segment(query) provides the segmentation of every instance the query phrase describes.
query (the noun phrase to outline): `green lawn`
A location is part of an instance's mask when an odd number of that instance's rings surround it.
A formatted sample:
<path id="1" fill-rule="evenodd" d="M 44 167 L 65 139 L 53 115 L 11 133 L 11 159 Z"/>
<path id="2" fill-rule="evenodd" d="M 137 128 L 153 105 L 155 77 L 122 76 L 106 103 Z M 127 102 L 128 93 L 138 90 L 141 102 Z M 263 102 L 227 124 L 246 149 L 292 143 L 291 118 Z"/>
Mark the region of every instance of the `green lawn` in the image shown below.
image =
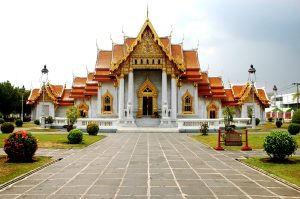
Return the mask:
<path id="1" fill-rule="evenodd" d="M 269 134 L 253 134 L 249 133 L 249 146 L 253 149 L 261 149 L 263 148 L 263 144 L 264 138 Z M 192 138 L 200 142 L 202 142 L 212 147 L 213 147 L 217 146 L 218 136 L 217 132 L 213 134 L 209 134 L 208 136 L 197 135 L 193 135 Z M 225 149 L 230 150 L 240 150 L 241 146 L 224 146 L 223 142 L 222 145 Z M 300 134 L 296 135 L 292 137 L 295 137 L 298 144 L 298 147 L 300 147 Z M 243 134 L 243 140 L 245 139 Z"/>
<path id="2" fill-rule="evenodd" d="M 38 156 L 34 157 L 34 161 L 33 162 L 23 163 L 14 163 L 6 162 L 6 156 L 0 155 L 0 184 L 2 184 L 14 178 L 32 170 L 41 166 L 53 160 L 49 157 L 44 157 Z"/>
<path id="3" fill-rule="evenodd" d="M 270 123 L 272 122 L 268 122 L 265 124 L 261 124 L 255 127 L 257 128 L 253 129 L 249 129 L 249 132 L 271 132 L 273 130 L 283 130 L 281 129 L 287 130 L 290 123 L 282 123 L 284 124 L 280 127 L 282 128 L 277 128 L 276 124 L 274 122 Z"/>
<path id="4" fill-rule="evenodd" d="M 242 160 L 242 161 L 257 167 L 266 171 L 267 172 L 277 176 L 298 186 L 300 186 L 300 157 L 295 157 L 297 156 L 289 158 L 289 159 L 283 163 L 274 163 L 270 161 L 270 158 L 264 157 L 252 157 L 248 159 Z"/>
<path id="5" fill-rule="evenodd" d="M 38 140 L 38 147 L 41 148 L 59 148 L 63 149 L 76 148 L 82 148 L 87 146 L 104 138 L 105 136 L 102 135 L 92 136 L 85 134 L 83 136 L 83 142 L 80 144 L 70 144 L 68 143 L 67 134 L 34 134 L 34 135 Z M 0 147 L 3 147 L 4 142 L 4 138 L 8 137 L 9 134 L 0 134 Z"/>

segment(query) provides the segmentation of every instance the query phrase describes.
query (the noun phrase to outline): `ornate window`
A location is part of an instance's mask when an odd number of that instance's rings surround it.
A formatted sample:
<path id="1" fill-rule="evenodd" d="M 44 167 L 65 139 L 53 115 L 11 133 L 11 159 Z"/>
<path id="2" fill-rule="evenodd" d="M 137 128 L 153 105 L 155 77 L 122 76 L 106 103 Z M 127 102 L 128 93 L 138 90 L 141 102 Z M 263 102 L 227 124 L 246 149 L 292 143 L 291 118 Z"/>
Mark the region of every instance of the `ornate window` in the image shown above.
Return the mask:
<path id="1" fill-rule="evenodd" d="M 217 118 L 218 118 L 217 112 L 218 114 L 218 109 L 217 105 L 213 102 L 211 102 L 207 107 L 208 118 L 212 119 Z"/>
<path id="2" fill-rule="evenodd" d="M 135 59 L 134 62 L 134 64 L 137 64 L 137 59 Z"/>
<path id="3" fill-rule="evenodd" d="M 81 117 L 87 117 L 88 115 L 89 106 L 84 102 L 82 102 L 78 105 L 78 109 L 80 116 Z"/>
<path id="4" fill-rule="evenodd" d="M 161 62 L 159 58 L 158 60 L 158 64 L 162 63 Z"/>
<path id="5" fill-rule="evenodd" d="M 143 64 L 143 59 L 141 59 L 140 62 L 140 64 Z"/>
<path id="6" fill-rule="evenodd" d="M 155 64 L 155 60 L 153 58 L 152 60 L 152 64 Z"/>
<path id="7" fill-rule="evenodd" d="M 112 112 L 113 97 L 108 91 L 108 89 L 105 94 L 102 97 L 102 113 L 105 114 L 111 114 Z"/>
<path id="8" fill-rule="evenodd" d="M 193 98 L 191 94 L 190 95 L 189 91 L 186 91 L 186 92 L 182 98 L 182 107 L 183 111 L 182 109 L 183 114 L 192 114 L 193 112 Z"/>

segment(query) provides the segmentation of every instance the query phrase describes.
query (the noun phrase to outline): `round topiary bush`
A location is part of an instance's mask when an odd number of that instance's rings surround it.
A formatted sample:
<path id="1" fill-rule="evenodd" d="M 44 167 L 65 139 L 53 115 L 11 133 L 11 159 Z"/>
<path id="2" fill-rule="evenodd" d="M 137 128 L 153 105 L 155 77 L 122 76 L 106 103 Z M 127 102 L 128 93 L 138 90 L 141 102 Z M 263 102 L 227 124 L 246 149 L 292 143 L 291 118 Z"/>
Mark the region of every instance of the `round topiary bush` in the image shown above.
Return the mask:
<path id="1" fill-rule="evenodd" d="M 280 128 L 282 125 L 283 124 L 281 120 L 277 120 L 275 124 L 276 124 L 277 128 Z"/>
<path id="2" fill-rule="evenodd" d="M 82 142 L 83 138 L 83 132 L 79 129 L 72 129 L 68 134 L 67 138 L 68 138 L 70 144 L 78 144 Z"/>
<path id="3" fill-rule="evenodd" d="M 294 113 L 292 119 L 292 123 L 295 123 L 300 124 L 300 109 L 299 109 L 295 112 Z"/>
<path id="4" fill-rule="evenodd" d="M 4 146 L 4 150 L 7 155 L 9 160 L 11 161 L 18 162 L 24 162 L 31 161 L 34 154 L 37 149 L 37 141 L 35 137 L 30 133 L 28 133 L 25 131 L 19 131 L 11 134 L 9 136 L 6 140 L 5 138 Z"/>
<path id="5" fill-rule="evenodd" d="M 1 129 L 2 133 L 12 133 L 13 132 L 15 127 L 14 127 L 13 123 L 7 122 L 6 122 L 1 125 Z"/>
<path id="6" fill-rule="evenodd" d="M 271 118 L 270 116 L 268 119 L 269 122 L 272 122 L 273 120 L 272 116 Z"/>
<path id="7" fill-rule="evenodd" d="M 23 123 L 23 122 L 21 119 L 17 119 L 15 122 L 16 126 L 18 127 L 22 127 Z"/>
<path id="8" fill-rule="evenodd" d="M 3 118 L 0 118 L 0 124 L 3 124 L 5 121 Z"/>
<path id="9" fill-rule="evenodd" d="M 272 159 L 276 161 L 281 161 L 285 159 L 287 157 L 293 154 L 294 154 L 297 149 L 297 143 L 295 139 L 286 132 L 284 131 L 276 130 L 278 131 L 274 131 L 264 139 L 263 147 L 266 152 L 271 158 Z"/>
<path id="10" fill-rule="evenodd" d="M 40 122 L 37 118 L 35 121 L 34 119 L 34 124 L 39 125 L 40 125 Z"/>
<path id="11" fill-rule="evenodd" d="M 295 135 L 299 133 L 300 131 L 300 124 L 295 123 L 291 123 L 288 127 L 288 131 L 291 135 Z"/>
<path id="12" fill-rule="evenodd" d="M 97 134 L 99 131 L 99 125 L 95 123 L 89 123 L 87 126 L 87 131 L 89 135 L 97 135 Z"/>
<path id="13" fill-rule="evenodd" d="M 259 125 L 260 121 L 259 117 L 258 119 L 257 117 L 255 121 L 256 122 L 256 126 Z"/>

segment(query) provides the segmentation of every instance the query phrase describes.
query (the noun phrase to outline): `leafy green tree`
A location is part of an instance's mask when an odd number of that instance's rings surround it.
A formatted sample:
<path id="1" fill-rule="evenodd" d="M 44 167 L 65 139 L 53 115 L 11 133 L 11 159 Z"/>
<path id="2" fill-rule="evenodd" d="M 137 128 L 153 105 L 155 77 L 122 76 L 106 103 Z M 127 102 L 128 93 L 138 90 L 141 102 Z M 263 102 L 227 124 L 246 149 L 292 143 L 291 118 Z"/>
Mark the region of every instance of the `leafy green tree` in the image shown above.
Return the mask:
<path id="1" fill-rule="evenodd" d="M 3 117 L 8 118 L 9 114 L 16 112 L 17 112 L 17 109 L 18 105 L 21 105 L 21 96 L 18 91 L 19 89 L 14 87 L 9 81 L 5 81 L 7 82 L 1 82 L 0 85 L 0 112 L 5 116 Z"/>
<path id="2" fill-rule="evenodd" d="M 68 122 L 70 125 L 74 125 L 74 124 L 77 120 L 79 116 L 79 112 L 77 108 L 78 107 L 72 106 L 71 107 L 70 106 L 66 112 L 66 117 L 68 118 Z"/>
<path id="3" fill-rule="evenodd" d="M 23 96 L 23 113 L 26 114 L 30 114 L 31 110 L 30 106 L 26 105 L 26 101 L 30 95 L 30 91 L 22 91 L 20 87 L 15 87 L 8 81 L 5 82 L 1 82 L 0 85 L 0 109 L 1 115 L 2 113 L 5 118 L 8 118 L 11 113 L 21 113 L 22 105 L 22 94 Z"/>
<path id="4" fill-rule="evenodd" d="M 222 112 L 224 116 L 224 120 L 225 126 L 227 126 L 231 125 L 231 122 L 233 122 L 233 116 L 236 114 L 234 108 L 232 107 L 226 106 L 223 110 Z"/>

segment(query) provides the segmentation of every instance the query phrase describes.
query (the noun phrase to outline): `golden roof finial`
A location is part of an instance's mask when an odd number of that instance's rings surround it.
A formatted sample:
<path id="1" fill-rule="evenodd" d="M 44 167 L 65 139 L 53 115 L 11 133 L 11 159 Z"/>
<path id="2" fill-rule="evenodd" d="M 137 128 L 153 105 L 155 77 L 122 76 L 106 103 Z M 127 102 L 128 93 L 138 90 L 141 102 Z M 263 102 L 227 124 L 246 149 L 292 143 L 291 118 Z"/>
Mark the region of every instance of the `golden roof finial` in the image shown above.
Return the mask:
<path id="1" fill-rule="evenodd" d="M 173 26 L 171 24 L 171 29 L 169 37 L 171 37 L 173 32 Z"/>
<path id="2" fill-rule="evenodd" d="M 149 14 L 148 7 L 148 3 L 147 5 L 147 20 L 149 20 Z"/>

